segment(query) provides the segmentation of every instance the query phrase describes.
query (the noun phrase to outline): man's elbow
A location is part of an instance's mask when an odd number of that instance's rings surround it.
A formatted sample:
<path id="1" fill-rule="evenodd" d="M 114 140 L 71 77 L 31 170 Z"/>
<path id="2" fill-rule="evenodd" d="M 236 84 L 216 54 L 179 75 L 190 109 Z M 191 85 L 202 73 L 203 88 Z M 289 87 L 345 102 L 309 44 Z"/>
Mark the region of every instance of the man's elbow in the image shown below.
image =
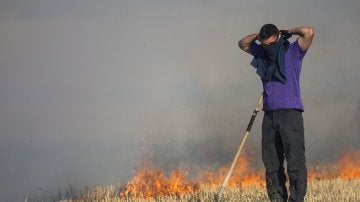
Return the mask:
<path id="1" fill-rule="evenodd" d="M 238 46 L 241 50 L 246 51 L 247 51 L 248 47 L 248 46 L 245 45 L 242 41 L 241 39 L 238 43 Z"/>
<path id="2" fill-rule="evenodd" d="M 305 35 L 310 38 L 313 38 L 315 34 L 315 28 L 311 27 L 307 27 Z"/>
<path id="3" fill-rule="evenodd" d="M 238 46 L 241 50 L 243 46 L 241 41 L 242 40 L 238 41 Z"/>

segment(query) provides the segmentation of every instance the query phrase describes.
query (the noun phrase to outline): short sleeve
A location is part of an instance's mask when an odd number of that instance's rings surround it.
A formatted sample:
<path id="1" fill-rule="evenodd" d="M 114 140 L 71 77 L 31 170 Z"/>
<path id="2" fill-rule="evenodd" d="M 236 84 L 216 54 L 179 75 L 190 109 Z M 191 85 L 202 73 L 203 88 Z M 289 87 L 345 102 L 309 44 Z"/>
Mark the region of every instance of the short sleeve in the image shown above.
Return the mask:
<path id="1" fill-rule="evenodd" d="M 258 54 L 261 50 L 261 46 L 254 42 L 253 42 L 250 47 L 250 54 L 254 56 Z"/>
<path id="2" fill-rule="evenodd" d="M 305 52 L 302 51 L 299 45 L 298 40 L 296 40 L 293 45 L 294 45 L 293 48 L 293 52 L 295 57 L 299 58 L 301 61 L 306 54 L 306 50 Z"/>

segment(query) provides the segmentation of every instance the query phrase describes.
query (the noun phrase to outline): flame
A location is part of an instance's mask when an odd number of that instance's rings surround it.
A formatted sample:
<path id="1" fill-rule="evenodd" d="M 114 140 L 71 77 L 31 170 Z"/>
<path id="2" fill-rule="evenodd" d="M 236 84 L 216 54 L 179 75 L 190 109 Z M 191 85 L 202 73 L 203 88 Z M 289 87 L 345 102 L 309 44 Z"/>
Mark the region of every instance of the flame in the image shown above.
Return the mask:
<path id="1" fill-rule="evenodd" d="M 249 165 L 251 161 L 249 158 L 250 157 L 242 156 L 239 159 L 230 179 L 227 186 L 230 187 L 240 186 L 241 188 L 245 188 L 253 186 L 264 186 L 265 182 L 262 176 L 259 171 L 254 170 L 250 169 Z M 225 178 L 229 169 L 228 165 L 223 167 L 216 172 L 212 172 L 206 171 L 200 175 L 199 182 L 202 185 L 206 185 L 212 187 L 210 188 L 215 188 L 221 185 Z"/>
<path id="2" fill-rule="evenodd" d="M 205 187 L 215 188 L 221 185 L 228 171 L 228 167 L 224 166 L 215 172 L 207 171 L 203 171 L 199 176 L 197 182 L 191 181 L 188 177 L 188 173 L 186 170 L 179 168 L 170 173 L 169 177 L 161 170 L 158 168 L 150 166 L 146 163 L 143 163 L 133 179 L 126 184 L 124 189 L 120 194 L 121 197 L 135 197 L 148 198 L 158 196 L 171 195 L 186 194 L 193 193 Z M 240 157 L 237 165 L 234 170 L 233 174 L 228 183 L 228 187 L 232 187 L 239 186 L 243 188 L 254 186 L 266 186 L 262 175 L 256 171 L 249 168 L 249 164 L 250 160 L 246 157 Z"/>
<path id="3" fill-rule="evenodd" d="M 170 177 L 167 177 L 164 172 L 157 168 L 150 168 L 143 165 L 137 172 L 137 174 L 125 187 L 124 191 L 119 195 L 122 197 L 139 197 L 146 198 L 153 197 L 159 195 L 170 195 L 184 193 L 193 193 L 197 188 L 194 183 L 188 182 L 187 177 L 187 172 L 181 169 L 177 169 L 171 172 Z"/>
<path id="4" fill-rule="evenodd" d="M 120 197 L 132 197 L 149 198 L 159 196 L 190 194 L 205 188 L 210 188 L 214 189 L 220 187 L 228 171 L 229 167 L 225 166 L 215 171 L 210 171 L 210 169 L 203 171 L 198 175 L 197 180 L 189 180 L 188 173 L 185 169 L 178 168 L 166 175 L 164 171 L 154 166 L 149 166 L 149 164 L 144 163 L 137 171 L 135 176 L 124 186 L 123 190 L 120 194 Z M 342 154 L 338 160 L 332 164 L 310 167 L 308 177 L 309 182 L 315 180 L 334 179 L 338 178 L 347 180 L 352 179 L 360 179 L 360 151 L 349 151 Z M 251 160 L 249 156 L 241 156 L 228 183 L 227 187 L 239 187 L 244 189 L 256 186 L 261 187 L 265 187 L 264 170 L 255 169 L 251 169 Z"/>
<path id="5" fill-rule="evenodd" d="M 360 151 L 350 151 L 343 154 L 342 155 L 340 159 L 337 163 L 338 166 L 339 164 L 339 178 L 344 179 L 360 179 Z"/>
<path id="6" fill-rule="evenodd" d="M 308 177 L 309 181 L 327 179 L 335 179 L 335 178 L 347 180 L 356 179 L 360 179 L 360 151 L 350 150 L 349 151 L 343 152 L 340 156 L 338 160 L 333 164 L 328 165 L 316 166 L 311 168 Z"/>

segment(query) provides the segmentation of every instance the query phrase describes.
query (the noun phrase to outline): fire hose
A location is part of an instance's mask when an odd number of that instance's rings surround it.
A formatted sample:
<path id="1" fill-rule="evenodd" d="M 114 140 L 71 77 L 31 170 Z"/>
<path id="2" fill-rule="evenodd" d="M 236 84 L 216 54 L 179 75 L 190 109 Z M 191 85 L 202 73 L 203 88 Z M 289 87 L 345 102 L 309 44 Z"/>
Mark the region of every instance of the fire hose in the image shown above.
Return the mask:
<path id="1" fill-rule="evenodd" d="M 244 135 L 237 152 L 234 158 L 231 166 L 223 182 L 219 192 L 217 196 L 217 201 L 219 202 L 221 201 L 221 197 L 225 187 L 226 187 L 227 184 L 230 177 L 231 177 L 233 170 L 235 167 L 237 163 L 237 161 L 242 149 L 249 134 L 255 119 L 257 114 L 260 110 L 261 105 L 263 100 L 263 94 L 262 92 L 258 100 L 254 111 L 249 122 L 246 130 Z"/>

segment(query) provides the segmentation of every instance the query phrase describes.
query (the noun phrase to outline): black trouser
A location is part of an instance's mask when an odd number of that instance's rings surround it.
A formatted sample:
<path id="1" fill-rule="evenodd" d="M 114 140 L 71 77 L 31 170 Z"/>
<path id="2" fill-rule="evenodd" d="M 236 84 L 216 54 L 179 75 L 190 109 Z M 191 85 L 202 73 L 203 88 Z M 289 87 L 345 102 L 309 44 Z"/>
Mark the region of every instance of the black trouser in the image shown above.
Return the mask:
<path id="1" fill-rule="evenodd" d="M 303 201 L 306 194 L 307 182 L 307 174 L 305 154 L 304 135 L 302 112 L 297 110 L 278 110 L 276 111 L 266 111 L 264 115 L 262 126 L 262 156 L 266 171 L 266 184 L 269 197 L 271 201 L 287 201 L 288 195 L 285 184 L 286 180 L 285 170 L 283 165 L 285 157 L 287 162 L 287 171 L 290 182 L 290 194 L 289 201 Z"/>

